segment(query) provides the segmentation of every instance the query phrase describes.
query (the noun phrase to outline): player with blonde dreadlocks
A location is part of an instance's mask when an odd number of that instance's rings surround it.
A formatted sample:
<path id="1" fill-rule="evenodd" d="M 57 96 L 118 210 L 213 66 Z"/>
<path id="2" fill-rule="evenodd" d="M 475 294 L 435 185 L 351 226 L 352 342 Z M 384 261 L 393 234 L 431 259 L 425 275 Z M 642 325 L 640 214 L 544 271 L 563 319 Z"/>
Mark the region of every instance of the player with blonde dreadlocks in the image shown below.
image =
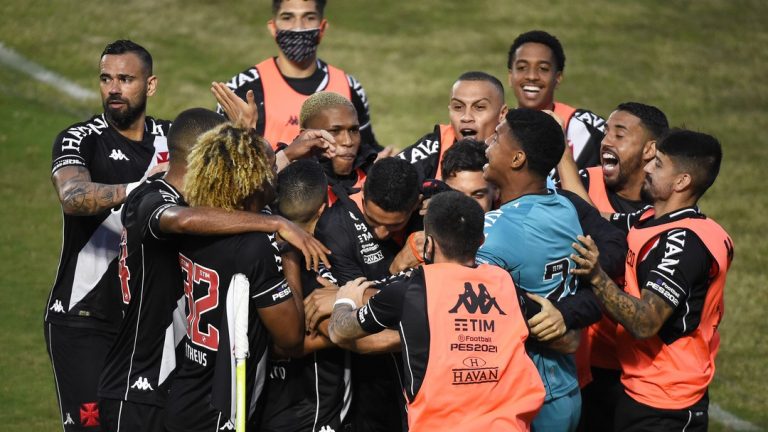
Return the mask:
<path id="1" fill-rule="evenodd" d="M 243 210 L 248 197 L 260 192 L 266 200 L 261 202 L 263 207 L 274 197 L 275 171 L 273 167 L 274 161 L 274 154 L 269 144 L 252 129 L 239 128 L 229 123 L 225 123 L 201 136 L 188 157 L 188 170 L 185 177 L 186 197 L 190 205 L 214 207 L 230 210 Z"/>
<path id="2" fill-rule="evenodd" d="M 248 341 L 251 361 L 246 362 L 246 406 L 257 400 L 263 384 L 255 382 L 264 378 L 262 357 L 266 356 L 268 341 L 289 352 L 301 349 L 304 337 L 304 318 L 301 294 L 295 298 L 283 275 L 281 261 L 274 234 L 252 232 L 228 236 L 186 236 L 178 242 L 179 258 L 185 283 L 187 331 L 182 342 L 183 357 L 171 391 L 166 428 L 170 431 L 208 431 L 224 429 L 234 423 L 235 413 L 233 407 L 235 384 L 233 380 L 234 298 L 230 284 L 235 276 L 245 276 L 249 287 Z M 269 144 L 252 130 L 226 123 L 215 128 L 200 137 L 187 158 L 188 170 L 185 177 L 186 197 L 191 206 L 216 207 L 232 211 L 240 209 L 259 212 L 274 198 L 275 158 Z"/>

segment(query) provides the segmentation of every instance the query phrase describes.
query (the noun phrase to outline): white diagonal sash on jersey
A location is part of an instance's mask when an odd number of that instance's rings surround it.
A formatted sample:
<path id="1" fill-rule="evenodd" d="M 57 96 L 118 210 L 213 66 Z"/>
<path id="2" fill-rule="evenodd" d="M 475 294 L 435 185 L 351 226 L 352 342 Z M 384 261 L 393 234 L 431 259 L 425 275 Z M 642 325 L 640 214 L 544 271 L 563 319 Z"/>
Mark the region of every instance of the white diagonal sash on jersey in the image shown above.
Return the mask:
<path id="1" fill-rule="evenodd" d="M 167 328 L 165 334 L 161 363 L 158 380 L 159 385 L 163 384 L 166 379 L 175 369 L 177 364 L 176 361 L 175 350 L 183 338 L 186 333 L 186 327 L 185 308 L 186 296 L 181 296 L 177 301 L 177 306 L 173 312 L 173 321 Z"/>
<path id="2" fill-rule="evenodd" d="M 122 229 L 120 218 L 122 207 L 118 211 L 112 210 L 109 215 L 94 232 L 88 242 L 78 254 L 73 283 L 68 307 L 69 311 L 86 296 L 98 283 L 102 278 L 110 263 L 117 257 L 119 249 L 120 233 Z"/>

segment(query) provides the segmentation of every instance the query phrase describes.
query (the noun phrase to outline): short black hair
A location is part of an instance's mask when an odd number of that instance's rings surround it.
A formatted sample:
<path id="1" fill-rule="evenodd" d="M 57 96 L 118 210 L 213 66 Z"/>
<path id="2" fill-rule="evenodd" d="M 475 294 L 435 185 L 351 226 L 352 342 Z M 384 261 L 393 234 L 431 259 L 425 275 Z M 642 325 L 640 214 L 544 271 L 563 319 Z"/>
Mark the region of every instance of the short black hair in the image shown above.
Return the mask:
<path id="1" fill-rule="evenodd" d="M 628 112 L 638 118 L 643 126 L 651 135 L 653 139 L 657 140 L 663 136 L 669 129 L 669 124 L 666 115 L 658 108 L 654 106 L 636 102 L 626 102 L 618 105 L 615 110 Z"/>
<path id="2" fill-rule="evenodd" d="M 505 99 L 505 94 L 504 87 L 500 80 L 494 76 L 482 71 L 470 71 L 462 74 L 457 78 L 456 82 L 467 81 L 484 81 L 489 83 L 494 86 L 499 93 L 502 103 Z"/>
<path id="3" fill-rule="evenodd" d="M 693 192 L 698 200 L 715 181 L 718 175 L 722 159 L 722 149 L 718 140 L 713 136 L 703 133 L 683 129 L 673 128 L 657 142 L 656 149 L 671 159 L 680 172 L 685 172 L 691 174 Z"/>
<path id="4" fill-rule="evenodd" d="M 510 134 L 520 145 L 525 154 L 529 171 L 541 177 L 546 177 L 562 158 L 565 147 L 565 140 L 562 128 L 553 117 L 543 111 L 523 108 L 509 110 L 506 116 L 506 121 L 510 129 Z"/>
<path id="5" fill-rule="evenodd" d="M 485 153 L 486 149 L 485 143 L 471 138 L 459 140 L 444 153 L 441 165 L 441 175 L 443 179 L 449 178 L 462 171 L 482 171 L 484 166 L 488 161 Z"/>
<path id="6" fill-rule="evenodd" d="M 143 47 L 130 40 L 116 40 L 105 47 L 100 57 L 100 58 L 106 55 L 120 55 L 128 53 L 133 53 L 138 56 L 141 61 L 148 76 L 151 76 L 153 72 L 153 62 L 151 54 Z"/>
<path id="7" fill-rule="evenodd" d="M 431 199 L 424 220 L 425 234 L 431 235 L 438 244 L 446 258 L 457 260 L 468 260 L 474 258 L 484 239 L 483 229 L 484 223 L 484 213 L 477 201 L 457 191 L 448 191 L 436 195 Z"/>
<path id="8" fill-rule="evenodd" d="M 413 210 L 419 197 L 419 182 L 417 170 L 408 162 L 399 158 L 392 157 L 379 160 L 372 165 L 368 173 L 363 189 L 365 200 L 373 202 L 386 212 L 409 212 Z"/>
<path id="9" fill-rule="evenodd" d="M 327 199 L 327 179 L 321 166 L 317 161 L 309 159 L 301 159 L 290 164 L 278 174 L 277 187 L 278 205 L 279 213 L 294 223 L 308 223 Z"/>
<path id="10" fill-rule="evenodd" d="M 326 5 L 327 0 L 303 0 L 306 1 L 315 1 L 316 9 L 320 16 L 324 16 L 324 9 Z M 280 8 L 280 7 L 284 0 L 272 0 L 272 12 L 273 16 L 277 14 Z"/>
<path id="11" fill-rule="evenodd" d="M 222 115 L 208 109 L 202 108 L 191 108 L 180 113 L 173 122 L 168 133 L 168 144 L 170 160 L 174 161 L 178 160 L 186 163 L 186 158 L 189 152 L 193 147 L 200 136 L 226 121 Z"/>
<path id="12" fill-rule="evenodd" d="M 512 69 L 516 52 L 519 47 L 527 43 L 539 43 L 548 46 L 552 52 L 555 59 L 556 64 L 554 65 L 559 72 L 564 72 L 565 64 L 566 59 L 563 48 L 559 40 L 554 36 L 542 30 L 532 30 L 518 35 L 512 44 L 508 53 L 508 60 L 507 65 L 508 69 Z"/>

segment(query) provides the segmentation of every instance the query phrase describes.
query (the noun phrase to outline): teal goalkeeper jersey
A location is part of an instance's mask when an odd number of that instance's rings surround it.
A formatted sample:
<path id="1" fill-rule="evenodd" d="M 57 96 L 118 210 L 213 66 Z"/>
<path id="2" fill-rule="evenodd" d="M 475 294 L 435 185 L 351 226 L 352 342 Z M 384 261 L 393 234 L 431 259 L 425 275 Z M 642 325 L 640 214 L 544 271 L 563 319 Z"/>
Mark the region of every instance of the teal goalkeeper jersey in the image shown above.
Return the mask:
<path id="1" fill-rule="evenodd" d="M 582 232 L 576 210 L 568 199 L 550 190 L 547 194 L 537 194 L 525 195 L 502 205 L 499 209 L 486 214 L 484 227 L 485 241 L 477 253 L 476 262 L 500 266 L 510 273 L 517 287 L 549 299 L 553 303 L 566 296 L 574 294 L 577 288 L 577 279 L 568 272 L 577 266 L 569 257 L 574 252 L 571 245 Z M 540 374 L 546 390 L 546 401 L 566 395 L 578 386 L 575 363 L 572 355 L 566 355 L 547 350 L 538 350 L 531 347 L 528 351 Z"/>

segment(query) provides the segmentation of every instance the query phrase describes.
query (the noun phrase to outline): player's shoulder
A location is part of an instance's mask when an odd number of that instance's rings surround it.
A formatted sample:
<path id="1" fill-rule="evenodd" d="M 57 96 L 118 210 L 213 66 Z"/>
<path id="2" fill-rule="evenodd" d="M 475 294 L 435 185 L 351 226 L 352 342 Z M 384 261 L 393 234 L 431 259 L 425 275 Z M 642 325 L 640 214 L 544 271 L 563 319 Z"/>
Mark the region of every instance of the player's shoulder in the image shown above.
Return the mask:
<path id="1" fill-rule="evenodd" d="M 167 137 L 172 123 L 170 120 L 159 119 L 149 116 L 145 116 L 145 124 L 146 130 L 150 132 L 153 136 L 162 136 Z"/>
<path id="2" fill-rule="evenodd" d="M 433 130 L 423 135 L 413 144 L 402 150 L 397 156 L 412 163 L 418 162 L 420 160 L 425 158 L 429 155 L 435 153 L 440 142 L 441 135 L 440 130 L 440 125 L 436 124 L 433 129 Z"/>
<path id="3" fill-rule="evenodd" d="M 606 121 L 603 117 L 585 108 L 576 108 L 568 126 L 569 130 L 573 126 L 581 125 L 584 127 L 595 129 L 604 132 Z"/>
<path id="4" fill-rule="evenodd" d="M 91 142 L 102 136 L 110 126 L 103 113 L 97 114 L 86 120 L 72 124 L 61 131 L 56 138 L 55 143 L 67 146 L 78 147 L 85 143 Z"/>
<path id="5" fill-rule="evenodd" d="M 256 84 L 260 79 L 260 75 L 256 65 L 251 65 L 236 74 L 229 79 L 226 84 L 230 89 L 235 90 L 245 87 L 250 87 Z"/>

